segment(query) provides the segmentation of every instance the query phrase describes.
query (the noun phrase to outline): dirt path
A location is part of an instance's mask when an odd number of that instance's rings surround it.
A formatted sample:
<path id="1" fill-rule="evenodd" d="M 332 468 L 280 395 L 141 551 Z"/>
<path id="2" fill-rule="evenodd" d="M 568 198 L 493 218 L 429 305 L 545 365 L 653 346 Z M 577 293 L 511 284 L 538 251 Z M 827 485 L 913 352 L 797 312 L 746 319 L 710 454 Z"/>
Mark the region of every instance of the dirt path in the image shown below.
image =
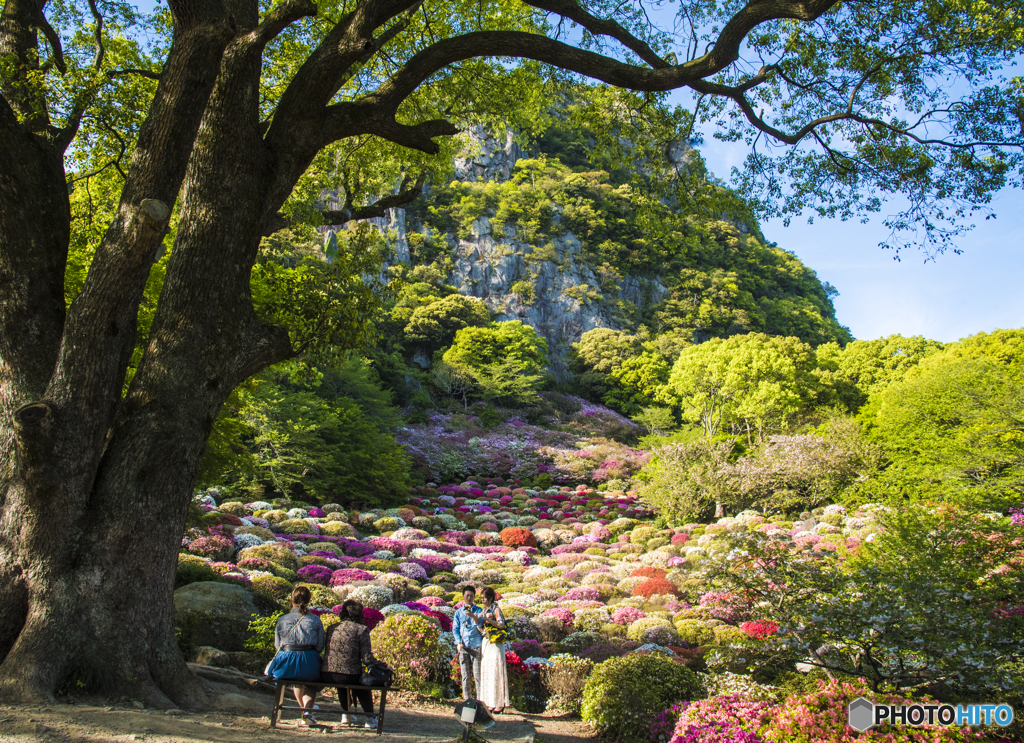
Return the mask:
<path id="1" fill-rule="evenodd" d="M 243 691 L 231 686 L 207 682 L 217 707 L 206 713 L 141 709 L 130 704 L 103 706 L 84 704 L 54 704 L 43 706 L 0 706 L 0 743 L 201 743 L 291 743 L 309 739 L 370 743 L 377 738 L 374 732 L 360 727 L 342 726 L 336 714 L 320 714 L 320 725 L 314 728 L 300 727 L 294 713 L 287 714 L 275 730 L 269 727 L 270 695 L 259 691 Z M 464 730 L 453 714 L 453 704 L 428 703 L 400 694 L 393 701 L 389 695 L 382 743 L 437 743 L 454 740 Z M 581 721 L 542 715 L 521 715 L 514 713 L 501 715 L 498 723 L 480 734 L 493 743 L 568 743 L 584 740 L 597 741 L 590 728 Z"/>

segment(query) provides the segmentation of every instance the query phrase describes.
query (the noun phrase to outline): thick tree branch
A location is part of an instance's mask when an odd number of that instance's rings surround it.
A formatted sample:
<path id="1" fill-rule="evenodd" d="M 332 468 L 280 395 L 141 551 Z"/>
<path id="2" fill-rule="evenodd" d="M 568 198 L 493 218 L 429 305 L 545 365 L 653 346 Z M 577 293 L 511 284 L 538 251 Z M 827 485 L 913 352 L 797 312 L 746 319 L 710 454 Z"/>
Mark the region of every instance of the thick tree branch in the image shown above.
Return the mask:
<path id="1" fill-rule="evenodd" d="M 622 88 L 652 92 L 668 91 L 694 84 L 722 71 L 738 58 L 740 47 L 746 35 L 758 25 L 766 21 L 781 18 L 812 20 L 836 4 L 839 0 L 818 0 L 806 3 L 782 2 L 757 2 L 749 4 L 729 21 L 711 50 L 703 56 L 683 64 L 652 69 L 635 66 L 537 34 L 509 31 L 489 31 L 473 32 L 440 41 L 415 54 L 392 79 L 366 98 L 394 110 L 425 81 L 444 68 L 461 61 L 482 56 L 527 58 L 553 65 Z"/>
<path id="2" fill-rule="evenodd" d="M 257 50 L 262 51 L 268 43 L 278 36 L 284 29 L 294 22 L 304 17 L 309 17 L 317 15 L 317 7 L 312 0 L 285 0 L 285 2 L 275 6 L 271 10 L 263 20 L 249 35 L 247 41 Z"/>
<path id="3" fill-rule="evenodd" d="M 374 39 L 373 32 L 388 21 L 418 6 L 422 0 L 368 0 L 358 4 L 354 11 L 339 21 L 303 64 L 285 91 L 277 107 L 267 138 L 273 149 L 285 149 L 299 129 L 319 116 L 323 109 L 337 93 L 345 79 L 345 73 L 350 67 L 376 52 L 390 36 Z"/>
<path id="4" fill-rule="evenodd" d="M 59 36 L 46 19 L 41 8 L 38 12 L 37 26 L 46 38 L 50 46 L 52 55 L 50 61 L 62 74 L 66 74 L 66 64 L 63 54 L 62 43 Z"/>
<path id="5" fill-rule="evenodd" d="M 89 7 L 95 21 L 94 30 L 94 42 L 96 50 L 94 56 L 93 65 L 96 70 L 101 69 L 102 63 L 105 56 L 105 50 L 102 31 L 103 27 L 103 17 L 96 4 L 96 0 L 88 0 Z"/>
<path id="6" fill-rule="evenodd" d="M 595 17 L 573 0 L 522 0 L 526 5 L 557 14 L 573 21 L 592 33 L 613 38 L 632 51 L 642 60 L 655 69 L 664 69 L 672 65 L 654 52 L 647 43 L 633 35 L 615 21 Z"/>
<path id="7" fill-rule="evenodd" d="M 82 290 L 70 307 L 64 329 L 64 339 L 49 390 L 55 402 L 68 406 L 69 419 L 80 417 L 96 426 L 82 435 L 103 440 L 116 411 L 128 361 L 134 348 L 138 306 L 151 268 L 163 240 L 170 211 L 176 201 L 210 93 L 220 71 L 224 51 L 234 33 L 223 5 L 217 0 L 170 0 L 176 23 L 172 44 L 153 100 L 133 152 L 117 213 L 98 247 Z"/>

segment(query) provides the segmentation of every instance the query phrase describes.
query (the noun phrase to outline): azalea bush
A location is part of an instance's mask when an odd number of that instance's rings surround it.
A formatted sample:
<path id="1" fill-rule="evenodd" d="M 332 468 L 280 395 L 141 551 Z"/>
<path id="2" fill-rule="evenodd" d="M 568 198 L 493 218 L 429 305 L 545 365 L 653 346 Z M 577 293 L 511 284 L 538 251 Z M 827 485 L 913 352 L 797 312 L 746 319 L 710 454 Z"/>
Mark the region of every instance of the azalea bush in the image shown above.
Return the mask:
<path id="1" fill-rule="evenodd" d="M 613 737 L 622 743 L 646 743 L 649 739 L 651 723 L 655 716 L 675 702 L 703 697 L 703 688 L 697 675 L 685 666 L 667 657 L 655 654 L 632 654 L 621 658 L 613 658 L 595 667 L 585 685 L 581 708 L 581 717 L 602 733 Z"/>
<path id="2" fill-rule="evenodd" d="M 447 681 L 447 665 L 449 661 L 445 648 L 439 640 L 438 626 L 429 619 L 414 613 L 393 615 L 371 629 L 371 641 L 375 656 L 387 664 L 396 673 L 395 684 L 409 690 L 427 690 L 434 684 Z"/>

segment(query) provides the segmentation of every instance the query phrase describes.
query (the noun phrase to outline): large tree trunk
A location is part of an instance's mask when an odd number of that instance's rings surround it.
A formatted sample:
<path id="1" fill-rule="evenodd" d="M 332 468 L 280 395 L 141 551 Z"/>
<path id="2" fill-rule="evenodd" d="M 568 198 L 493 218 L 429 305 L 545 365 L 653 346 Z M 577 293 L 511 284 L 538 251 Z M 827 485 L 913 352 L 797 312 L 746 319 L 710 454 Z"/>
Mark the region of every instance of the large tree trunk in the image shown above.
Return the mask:
<path id="1" fill-rule="evenodd" d="M 310 0 L 284 0 L 259 20 L 256 0 L 170 0 L 175 36 L 151 107 L 138 138 L 118 212 L 97 250 L 83 289 L 63 316 L 63 268 L 67 252 L 68 198 L 60 159 L 70 136 L 57 136 L 46 156 L 24 152 L 47 131 L 46 122 L 30 132 L 0 97 L 0 275 L 0 397 L 0 604 L 0 702 L 48 700 L 62 683 L 80 681 L 160 707 L 200 704 L 204 696 L 177 648 L 173 625 L 172 592 L 179 543 L 201 453 L 217 414 L 231 390 L 250 375 L 293 354 L 285 329 L 261 324 L 251 303 L 250 276 L 262 235 L 281 223 L 279 209 L 318 151 L 336 139 L 375 131 L 406 146 L 437 152 L 433 137 L 456 132 L 447 121 L 405 125 L 394 120 L 401 96 L 329 107 L 349 68 L 377 49 L 373 31 L 414 4 L 414 0 L 363 1 L 333 29 L 296 75 L 268 127 L 259 121 L 260 79 L 264 46 L 292 21 L 317 12 Z M 179 192 L 182 196 L 178 230 L 145 352 L 126 393 L 122 391 L 133 348 L 139 303 Z M 32 230 L 59 212 L 59 230 L 39 229 L 56 246 L 34 244 Z M 44 281 L 47 292 L 11 291 L 35 279 Z M 39 332 L 13 324 L 24 317 L 40 318 Z M 18 257 L 42 254 L 52 263 L 40 268 Z M 5 7 L 38 9 L 33 0 L 7 0 Z M 27 168 L 6 168 L 19 157 L 30 157 Z M 0 52 L 5 48 L 5 26 L 0 22 Z"/>
<path id="2" fill-rule="evenodd" d="M 62 682 L 78 680 L 161 707 L 200 702 L 203 694 L 176 647 L 171 600 L 177 550 L 198 461 L 211 422 L 230 389 L 209 384 L 199 367 L 162 385 L 143 385 L 123 403 L 121 392 L 135 337 L 136 317 L 142 292 L 165 235 L 171 205 L 177 200 L 195 137 L 235 24 L 218 1 L 173 2 L 175 37 L 147 120 L 140 132 L 117 215 L 97 251 L 84 287 L 64 317 L 63 266 L 67 254 L 69 211 L 62 159 L 69 138 L 23 116 L 21 122 L 0 102 L 0 416 L 0 700 L 35 701 L 49 699 Z M 160 367 L 166 361 L 159 353 L 150 366 Z"/>

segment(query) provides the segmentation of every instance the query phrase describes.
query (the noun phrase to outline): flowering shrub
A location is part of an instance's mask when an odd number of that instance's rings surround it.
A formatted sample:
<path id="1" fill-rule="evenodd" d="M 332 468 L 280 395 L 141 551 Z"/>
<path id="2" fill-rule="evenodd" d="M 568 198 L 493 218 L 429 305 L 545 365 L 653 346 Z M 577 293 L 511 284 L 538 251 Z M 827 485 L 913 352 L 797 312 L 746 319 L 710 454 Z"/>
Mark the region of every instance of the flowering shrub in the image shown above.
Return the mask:
<path id="1" fill-rule="evenodd" d="M 667 644 L 674 644 L 678 639 L 678 633 L 670 621 L 662 617 L 654 616 L 650 616 L 636 621 L 629 626 L 627 630 L 627 637 L 631 640 L 639 642 L 644 642 L 643 637 L 646 632 L 657 627 L 663 628 L 667 631 L 671 631 L 671 636 L 672 642 Z"/>
<path id="2" fill-rule="evenodd" d="M 595 667 L 584 688 L 581 710 L 582 718 L 600 731 L 621 741 L 643 741 L 648 739 L 652 719 L 675 702 L 697 698 L 703 695 L 700 681 L 694 672 L 668 658 L 653 654 L 634 654 L 619 658 L 612 658 Z"/>
<path id="3" fill-rule="evenodd" d="M 427 580 L 427 571 L 423 566 L 410 562 L 400 563 L 398 567 L 399 572 L 404 576 L 411 579 L 423 581 Z"/>
<path id="4" fill-rule="evenodd" d="M 757 733 L 775 710 L 769 702 L 745 700 L 738 695 L 723 695 L 683 705 L 670 743 L 766 743 Z M 845 707 L 841 713 L 846 714 Z"/>
<path id="5" fill-rule="evenodd" d="M 371 630 L 384 620 L 384 616 L 383 613 L 376 609 L 371 607 L 364 607 L 363 614 L 363 622 L 366 627 Z"/>
<path id="6" fill-rule="evenodd" d="M 545 657 L 546 654 L 540 643 L 532 639 L 527 640 L 517 641 L 506 645 L 507 648 L 521 658 L 540 657 Z"/>
<path id="7" fill-rule="evenodd" d="M 261 575 L 252 579 L 252 584 L 253 592 L 263 595 L 279 603 L 284 604 L 289 603 L 291 594 L 294 586 L 288 581 L 276 576 L 270 575 Z"/>
<path id="8" fill-rule="evenodd" d="M 187 548 L 190 553 L 215 560 L 230 560 L 234 553 L 234 545 L 231 539 L 221 536 L 211 536 L 196 539 Z"/>
<path id="9" fill-rule="evenodd" d="M 329 584 L 333 587 L 340 586 L 359 581 L 371 581 L 375 578 L 372 573 L 358 568 L 343 568 L 333 572 Z"/>
<path id="10" fill-rule="evenodd" d="M 437 554 L 426 554 L 418 557 L 414 557 L 410 558 L 409 562 L 417 564 L 423 567 L 427 572 L 431 576 L 441 572 L 450 572 L 454 567 L 454 562 L 449 558 L 443 555 Z"/>
<path id="11" fill-rule="evenodd" d="M 566 626 L 570 626 L 573 624 L 575 617 L 573 612 L 566 608 L 558 607 L 556 608 L 548 609 L 541 614 L 542 617 L 551 617 L 556 619 Z"/>
<path id="12" fill-rule="evenodd" d="M 627 626 L 637 621 L 646 617 L 646 613 L 637 608 L 626 605 L 616 608 L 611 615 L 611 621 L 616 624 Z"/>
<path id="13" fill-rule="evenodd" d="M 669 571 L 656 567 L 646 566 L 636 569 L 630 573 L 630 577 L 641 577 L 653 579 L 665 579 Z"/>
<path id="14" fill-rule="evenodd" d="M 671 595 L 678 598 L 683 595 L 674 584 L 667 580 L 663 579 L 654 578 L 646 580 L 632 588 L 632 595 L 647 598 L 657 595 Z"/>
<path id="15" fill-rule="evenodd" d="M 764 639 L 776 633 L 778 629 L 778 625 L 773 622 L 764 620 L 752 621 L 741 623 L 740 628 L 746 635 L 755 639 Z"/>
<path id="16" fill-rule="evenodd" d="M 650 740 L 654 743 L 666 743 L 673 737 L 675 728 L 681 712 L 683 708 L 681 704 L 676 704 L 656 715 L 650 726 Z"/>
<path id="17" fill-rule="evenodd" d="M 389 587 L 377 585 L 356 586 L 349 594 L 347 598 L 361 602 L 364 606 L 380 610 L 385 606 L 393 602 L 394 596 L 394 591 Z"/>
<path id="18" fill-rule="evenodd" d="M 505 546 L 516 548 L 525 546 L 537 548 L 537 539 L 529 529 L 517 527 L 510 527 L 500 531 L 501 543 Z"/>
<path id="19" fill-rule="evenodd" d="M 239 556 L 243 559 L 254 558 L 264 558 L 275 564 L 280 565 L 294 571 L 298 570 L 301 566 L 299 559 L 293 550 L 279 543 L 264 544 L 242 550 Z"/>
<path id="20" fill-rule="evenodd" d="M 297 572 L 298 579 L 301 581 L 323 585 L 330 583 L 334 572 L 331 568 L 315 564 L 311 564 L 301 568 Z"/>
<path id="21" fill-rule="evenodd" d="M 175 589 L 179 588 L 194 582 L 211 581 L 219 581 L 219 575 L 206 561 L 199 557 L 190 555 L 180 555 L 176 572 Z"/>
<path id="22" fill-rule="evenodd" d="M 596 588 L 590 587 L 577 587 L 571 589 L 558 600 L 563 601 L 600 601 L 600 593 Z"/>
<path id="23" fill-rule="evenodd" d="M 967 728 L 945 727 L 925 723 L 919 726 L 877 726 L 863 732 L 854 731 L 847 723 L 846 706 L 859 696 L 869 696 L 876 704 L 891 705 L 914 704 L 914 700 L 892 695 L 874 693 L 862 684 L 846 682 L 820 682 L 818 692 L 791 696 L 773 710 L 760 731 L 766 740 L 796 743 L 846 743 L 850 741 L 874 741 L 892 743 L 962 743 L 984 739 L 984 733 Z M 924 699 L 915 703 L 934 704 L 934 700 Z"/>
<path id="24" fill-rule="evenodd" d="M 371 641 L 375 656 L 390 666 L 395 673 L 395 683 L 404 688 L 415 690 L 426 690 L 430 684 L 446 681 L 448 659 L 439 638 L 437 625 L 431 620 L 417 614 L 400 614 L 388 618 L 374 627 L 371 633 Z"/>
<path id="25" fill-rule="evenodd" d="M 746 606 L 737 594 L 726 592 L 709 592 L 702 595 L 699 602 L 700 606 L 706 608 L 711 616 L 720 620 L 732 623 L 738 622 L 746 612 Z"/>

